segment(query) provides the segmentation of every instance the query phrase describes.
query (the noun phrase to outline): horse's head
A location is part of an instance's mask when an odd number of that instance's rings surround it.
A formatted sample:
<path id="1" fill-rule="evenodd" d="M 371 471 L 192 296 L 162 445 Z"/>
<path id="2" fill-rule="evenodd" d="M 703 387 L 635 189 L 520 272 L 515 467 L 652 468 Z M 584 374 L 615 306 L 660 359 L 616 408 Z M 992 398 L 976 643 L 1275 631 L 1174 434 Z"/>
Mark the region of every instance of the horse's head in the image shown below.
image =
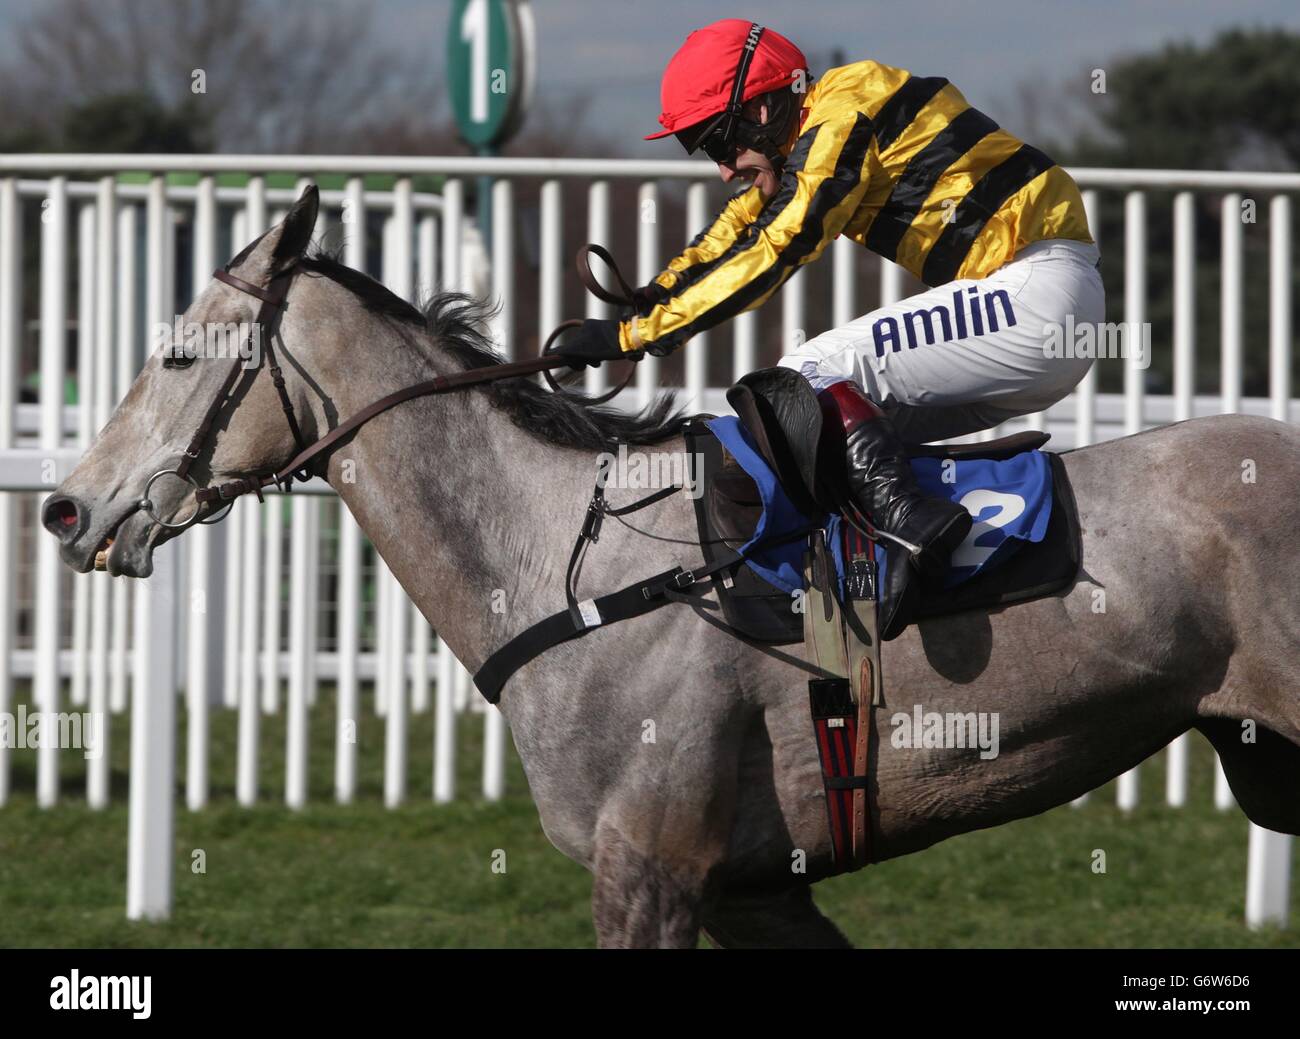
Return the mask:
<path id="1" fill-rule="evenodd" d="M 197 487 L 283 466 L 293 456 L 296 446 L 270 377 L 258 375 L 280 308 L 265 306 L 253 291 L 273 292 L 290 281 L 284 276 L 296 266 L 313 233 L 319 202 L 317 188 L 309 187 L 282 222 L 242 251 L 225 268 L 245 289 L 214 279 L 194 300 L 178 324 L 183 341 L 154 342 L 142 371 L 87 453 L 45 502 L 41 523 L 60 540 L 63 561 L 81 573 L 93 568 L 97 553 L 107 550 L 106 567 L 111 574 L 146 577 L 152 572 L 152 550 L 189 524 L 221 512 L 221 503 L 197 504 L 194 493 Z M 186 453 L 214 402 L 218 402 L 210 430 L 187 461 Z M 257 327 L 259 314 L 270 327 Z"/>

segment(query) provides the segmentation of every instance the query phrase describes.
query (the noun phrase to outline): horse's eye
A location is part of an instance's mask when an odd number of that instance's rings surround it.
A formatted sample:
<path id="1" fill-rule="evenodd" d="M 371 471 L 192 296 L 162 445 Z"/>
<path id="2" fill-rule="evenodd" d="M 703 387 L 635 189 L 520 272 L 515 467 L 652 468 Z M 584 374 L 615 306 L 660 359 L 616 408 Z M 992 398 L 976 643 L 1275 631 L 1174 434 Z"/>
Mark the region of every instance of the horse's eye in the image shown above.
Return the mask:
<path id="1" fill-rule="evenodd" d="M 188 356 L 182 351 L 175 351 L 177 352 L 164 354 L 163 363 L 163 368 L 187 368 L 192 365 L 194 358 Z"/>

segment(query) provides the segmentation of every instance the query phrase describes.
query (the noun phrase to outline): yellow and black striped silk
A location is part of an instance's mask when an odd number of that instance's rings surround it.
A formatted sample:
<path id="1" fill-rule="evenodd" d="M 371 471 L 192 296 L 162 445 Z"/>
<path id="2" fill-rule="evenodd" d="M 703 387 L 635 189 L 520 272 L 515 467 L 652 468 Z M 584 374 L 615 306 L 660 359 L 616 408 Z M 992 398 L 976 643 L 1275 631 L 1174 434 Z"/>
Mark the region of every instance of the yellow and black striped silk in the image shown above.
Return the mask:
<path id="1" fill-rule="evenodd" d="M 1043 153 L 1021 142 L 971 106 L 945 78 L 918 78 L 903 70 L 867 61 L 828 71 L 805 98 L 806 119 L 774 194 L 767 202 L 753 186 L 729 200 L 715 220 L 656 279 L 662 299 L 645 314 L 622 322 L 620 334 L 622 349 L 667 353 L 691 337 L 767 300 L 799 266 L 815 259 L 841 233 L 903 267 L 929 285 L 987 276 L 1033 242 L 1052 238 L 1092 242 L 1080 194 L 1071 177 Z"/>

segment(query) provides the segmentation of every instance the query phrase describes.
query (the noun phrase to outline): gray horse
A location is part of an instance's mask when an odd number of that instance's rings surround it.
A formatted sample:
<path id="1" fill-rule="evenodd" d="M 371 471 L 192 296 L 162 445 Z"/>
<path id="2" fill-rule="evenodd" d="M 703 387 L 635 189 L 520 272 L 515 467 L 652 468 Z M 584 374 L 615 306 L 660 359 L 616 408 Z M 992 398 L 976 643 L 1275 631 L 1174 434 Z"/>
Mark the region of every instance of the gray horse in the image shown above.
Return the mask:
<path id="1" fill-rule="evenodd" d="M 1040 813 L 1102 785 L 1194 727 L 1214 743 L 1240 805 L 1256 824 L 1300 834 L 1300 553 L 1300 429 L 1265 419 L 1228 416 L 1192 421 L 1065 454 L 1083 529 L 1083 567 L 1073 588 L 1028 604 L 925 621 L 885 646 L 886 706 L 877 709 L 869 783 L 873 860 L 915 852 L 949 837 Z M 546 833 L 557 848 L 592 871 L 594 925 L 601 946 L 694 946 L 702 929 L 720 946 L 837 946 L 846 940 L 812 903 L 809 884 L 831 872 L 832 848 L 800 649 L 765 650 L 733 639 L 679 603 L 551 649 L 508 683 L 501 700 Z M 329 455 L 326 476 L 429 622 L 471 671 L 518 632 L 562 607 L 566 563 L 592 488 L 598 454 L 613 437 L 658 452 L 684 452 L 679 420 L 663 404 L 634 418 L 580 407 L 524 378 L 411 402 L 378 416 Z M 303 257 L 280 326 L 277 353 L 304 437 L 314 439 L 378 397 L 432 376 L 496 362 L 478 330 L 482 307 L 455 294 L 435 298 L 423 315 L 364 276 L 320 255 Z M 148 477 L 173 465 L 223 382 L 227 361 L 166 368 L 155 353 L 80 464 L 48 501 L 44 516 L 67 564 L 84 573 L 105 548 L 111 574 L 148 577 L 153 549 L 172 535 L 136 508 Z M 579 596 L 592 596 L 699 557 L 691 500 L 675 493 L 621 524 L 607 521 L 583 568 Z M 271 381 L 264 376 L 238 382 L 192 475 L 213 484 L 284 465 L 295 450 Z M 316 219 L 317 194 L 310 188 L 287 218 L 232 261 L 230 272 L 259 287 L 303 254 Z M 999 754 L 895 738 L 914 705 L 938 714 L 984 712 L 999 719 Z M 216 280 L 192 303 L 186 322 L 250 322 L 258 300 Z M 179 516 L 193 505 L 180 483 L 165 494 L 160 481 L 153 496 L 161 516 Z M 614 507 L 646 492 L 610 490 Z"/>

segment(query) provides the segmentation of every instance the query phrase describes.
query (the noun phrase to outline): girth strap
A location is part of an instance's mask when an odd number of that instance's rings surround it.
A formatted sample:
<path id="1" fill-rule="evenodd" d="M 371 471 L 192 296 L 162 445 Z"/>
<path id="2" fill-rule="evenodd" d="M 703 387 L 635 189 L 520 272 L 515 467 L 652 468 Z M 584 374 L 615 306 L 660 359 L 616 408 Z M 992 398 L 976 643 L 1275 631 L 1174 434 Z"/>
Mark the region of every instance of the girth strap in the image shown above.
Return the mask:
<path id="1" fill-rule="evenodd" d="M 575 603 L 576 611 L 567 608 L 530 627 L 492 654 L 474 676 L 475 685 L 489 703 L 496 704 L 506 682 L 516 671 L 548 649 L 596 628 L 634 617 L 681 599 L 671 593 L 680 593 L 744 562 L 748 554 L 733 553 L 708 565 L 687 570 L 678 566 L 602 597 Z M 750 552 L 806 537 L 813 528 L 807 527 L 780 536 L 764 539 L 751 547 Z"/>
<path id="2" fill-rule="evenodd" d="M 607 595 L 578 604 L 579 614 L 576 619 L 569 609 L 555 613 L 516 636 L 490 656 L 473 677 L 475 685 L 489 703 L 496 704 L 507 681 L 520 668 L 550 648 L 585 634 L 594 627 L 638 616 L 658 608 L 666 603 L 658 591 L 684 573 L 679 566 Z"/>
<path id="3" fill-rule="evenodd" d="M 855 775 L 855 749 L 860 738 L 858 705 L 853 702 L 849 681 L 841 677 L 811 679 L 808 684 L 811 718 L 822 774 L 832 846 L 832 861 L 835 874 L 855 869 L 853 861 L 854 797 L 860 789 L 865 792 L 866 776 Z"/>
<path id="4" fill-rule="evenodd" d="M 808 592 L 805 607 L 806 643 L 812 662 L 820 668 L 824 677 L 808 681 L 813 730 L 821 766 L 832 845 L 832 862 L 835 873 L 857 870 L 870 863 L 869 754 L 873 737 L 874 707 L 882 705 L 879 637 L 876 617 L 878 584 L 874 546 L 846 522 L 841 532 L 844 556 L 849 565 L 843 602 L 839 598 L 829 550 L 819 532 L 813 536 L 804 564 Z"/>
<path id="5" fill-rule="evenodd" d="M 696 605 L 695 597 L 682 594 L 722 572 L 740 566 L 751 553 L 807 537 L 815 528 L 811 526 L 759 540 L 744 553 L 729 549 L 712 562 L 688 570 L 678 566 L 602 597 L 579 601 L 574 590 L 576 574 L 588 544 L 598 541 L 603 515 L 625 515 L 661 500 L 682 488 L 675 486 L 664 488 L 619 509 L 610 509 L 604 498 L 604 473 L 600 473 L 566 572 L 566 608 L 525 629 L 490 656 L 474 676 L 474 682 L 487 701 L 495 705 L 505 684 L 514 673 L 548 649 L 600 627 L 644 614 L 674 601 Z"/>

